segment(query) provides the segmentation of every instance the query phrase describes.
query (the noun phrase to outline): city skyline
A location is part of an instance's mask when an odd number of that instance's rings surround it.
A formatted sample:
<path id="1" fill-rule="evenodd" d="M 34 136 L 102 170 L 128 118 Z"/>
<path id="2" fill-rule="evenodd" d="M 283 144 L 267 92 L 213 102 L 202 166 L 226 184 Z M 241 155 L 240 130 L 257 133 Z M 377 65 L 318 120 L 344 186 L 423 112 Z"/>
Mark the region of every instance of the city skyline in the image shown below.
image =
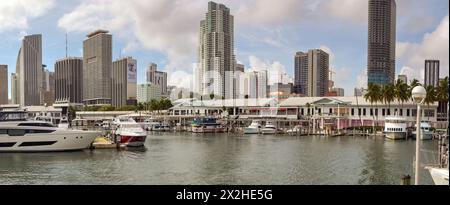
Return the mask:
<path id="1" fill-rule="evenodd" d="M 132 21 L 149 20 L 151 24 L 155 23 L 152 16 L 143 16 L 139 12 L 134 16 L 127 17 L 119 14 L 115 17 L 108 18 L 108 12 L 114 11 L 115 7 L 121 3 L 116 2 L 109 6 L 103 1 L 81 1 L 63 4 L 53 1 L 40 1 L 34 14 L 30 14 L 23 10 L 17 18 L 25 18 L 25 24 L 13 26 L 4 24 L 0 25 L 0 35 L 5 37 L 6 41 L 0 44 L 4 49 L 0 53 L 0 64 L 7 64 L 10 69 L 15 67 L 15 56 L 19 48 L 18 36 L 25 34 L 43 33 L 43 64 L 52 65 L 59 59 L 64 58 L 65 44 L 65 31 L 69 34 L 69 56 L 81 56 L 82 44 L 86 34 L 98 28 L 109 29 L 114 37 L 113 60 L 118 59 L 121 55 L 134 57 L 140 62 L 138 83 L 144 82 L 145 68 L 151 61 L 160 65 L 162 71 L 168 71 L 169 85 L 184 85 L 188 75 L 192 78 L 192 67 L 196 60 L 196 42 L 192 43 L 190 37 L 198 38 L 198 23 L 202 18 L 207 7 L 207 1 L 192 2 L 190 7 L 182 10 L 187 23 L 179 23 L 168 27 L 159 27 L 157 32 L 145 32 L 145 28 L 138 28 L 138 21 L 131 27 L 133 35 L 124 35 L 124 25 L 116 25 L 114 22 L 128 18 Z M 236 20 L 235 39 L 236 48 L 235 52 L 238 63 L 244 64 L 247 69 L 260 69 L 266 67 L 273 70 L 284 70 L 292 77 L 294 64 L 292 57 L 296 51 L 320 48 L 330 54 L 330 67 L 337 71 L 334 79 L 336 86 L 345 88 L 348 95 L 355 88 L 363 84 L 367 61 L 367 1 L 356 1 L 352 4 L 342 4 L 348 9 L 360 8 L 353 15 L 359 15 L 362 19 L 351 18 L 342 13 L 330 13 L 331 17 L 317 18 L 313 13 L 341 6 L 332 0 L 317 3 L 307 0 L 294 2 L 294 4 L 303 3 L 309 7 L 304 8 L 311 16 L 306 15 L 306 20 L 295 21 L 292 9 L 287 9 L 285 13 L 278 10 L 285 9 L 292 1 L 276 1 L 278 7 L 273 7 L 272 1 L 259 1 L 251 7 L 253 1 L 244 1 L 240 3 L 228 1 L 215 1 L 219 3 L 223 3 L 232 10 Z M 408 79 L 416 78 L 422 79 L 423 61 L 427 59 L 437 59 L 441 61 L 441 76 L 448 75 L 448 47 L 432 49 L 448 40 L 448 10 L 441 7 L 449 2 L 435 0 L 435 3 L 397 0 L 398 17 L 397 34 L 397 68 L 396 75 L 402 74 L 402 70 L 408 75 Z M 173 45 L 164 43 L 158 48 L 156 40 L 162 33 L 172 31 L 173 35 L 167 35 L 165 41 L 173 41 Z M 105 11 L 86 10 L 83 14 L 82 9 L 87 5 L 105 5 Z M 168 22 L 176 22 L 171 11 L 166 14 L 157 14 L 167 18 Z M 261 18 L 260 12 L 271 8 L 269 17 Z M 179 29 L 189 31 L 182 34 L 174 34 Z M 134 10 L 137 1 L 126 8 Z M 428 19 L 417 23 L 422 25 L 412 25 L 418 19 Z M 349 76 L 357 80 L 351 82 L 345 81 Z M 314 35 L 309 35 L 305 30 L 316 31 Z M 161 5 L 171 5 L 174 3 L 162 1 Z M 176 63 L 173 59 L 186 59 Z M 191 3 L 186 1 L 176 1 L 185 4 Z M 186 51 L 190 54 L 176 55 Z M 331 31 L 334 36 L 325 35 Z M 9 6 L 0 4 L 0 8 Z M 183 8 L 173 7 L 178 11 Z M 103 21 L 96 21 L 105 17 Z M 92 20 L 91 24 L 85 23 Z M 180 41 L 180 36 L 185 38 Z M 152 9 L 159 7 L 154 5 Z M 49 70 L 55 70 L 49 66 Z M 410 11 L 405 11 L 407 7 Z"/>

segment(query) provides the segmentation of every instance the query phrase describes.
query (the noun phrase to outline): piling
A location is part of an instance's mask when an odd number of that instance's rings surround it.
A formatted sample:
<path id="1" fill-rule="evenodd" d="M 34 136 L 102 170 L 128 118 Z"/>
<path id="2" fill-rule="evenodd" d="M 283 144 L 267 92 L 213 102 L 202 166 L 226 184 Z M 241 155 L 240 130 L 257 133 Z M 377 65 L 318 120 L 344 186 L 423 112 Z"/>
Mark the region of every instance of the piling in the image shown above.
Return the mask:
<path id="1" fill-rule="evenodd" d="M 401 185 L 411 185 L 411 176 L 409 175 L 404 175 L 401 180 Z"/>

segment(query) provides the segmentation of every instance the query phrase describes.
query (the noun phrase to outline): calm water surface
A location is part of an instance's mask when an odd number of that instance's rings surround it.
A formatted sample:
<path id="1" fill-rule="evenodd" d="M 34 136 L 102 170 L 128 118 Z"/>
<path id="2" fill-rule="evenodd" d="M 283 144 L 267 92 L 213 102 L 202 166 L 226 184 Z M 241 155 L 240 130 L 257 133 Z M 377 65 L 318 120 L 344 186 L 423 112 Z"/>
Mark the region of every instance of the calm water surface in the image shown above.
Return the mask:
<path id="1" fill-rule="evenodd" d="M 403 174 L 413 175 L 413 161 L 415 153 L 415 141 L 388 141 L 379 137 L 340 137 L 336 138 L 320 137 L 266 136 L 206 135 L 199 135 L 188 133 L 170 133 L 158 134 L 152 133 L 147 140 L 145 149 L 133 149 L 125 151 L 107 150 L 100 150 L 65 153 L 0 153 L 0 184 L 75 184 L 98 185 L 106 184 L 143 185 L 191 184 L 200 185 L 232 184 L 271 185 L 307 185 L 340 184 L 349 185 L 388 184 L 398 185 Z M 422 154 L 422 161 L 426 163 L 435 163 L 435 154 L 425 151 Z M 423 150 L 436 150 L 438 142 L 422 142 Z M 432 184 L 432 180 L 427 170 L 422 170 L 422 184 Z"/>

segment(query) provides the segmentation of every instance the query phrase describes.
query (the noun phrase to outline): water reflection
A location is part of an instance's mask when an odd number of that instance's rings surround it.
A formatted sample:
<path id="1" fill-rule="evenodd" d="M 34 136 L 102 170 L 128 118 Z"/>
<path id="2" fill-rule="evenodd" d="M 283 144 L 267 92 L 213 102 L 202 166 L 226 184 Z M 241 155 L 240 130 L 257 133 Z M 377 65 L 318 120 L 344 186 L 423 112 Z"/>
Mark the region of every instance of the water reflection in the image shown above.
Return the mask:
<path id="1" fill-rule="evenodd" d="M 0 154 L 0 184 L 170 184 L 272 184 L 276 185 L 289 184 L 399 184 L 401 176 L 405 174 L 413 175 L 413 161 L 415 150 L 415 141 L 390 141 L 374 137 L 361 138 L 357 137 L 339 137 L 335 138 L 321 137 L 269 136 L 250 135 L 246 136 L 181 134 L 167 133 L 152 133 L 147 140 L 145 148 L 128 148 L 124 150 L 88 150 L 80 152 L 64 153 Z M 423 169 L 422 174 L 423 183 L 432 184 L 432 180 L 427 171 Z M 435 142 L 422 142 L 423 149 L 433 150 L 437 146 Z"/>

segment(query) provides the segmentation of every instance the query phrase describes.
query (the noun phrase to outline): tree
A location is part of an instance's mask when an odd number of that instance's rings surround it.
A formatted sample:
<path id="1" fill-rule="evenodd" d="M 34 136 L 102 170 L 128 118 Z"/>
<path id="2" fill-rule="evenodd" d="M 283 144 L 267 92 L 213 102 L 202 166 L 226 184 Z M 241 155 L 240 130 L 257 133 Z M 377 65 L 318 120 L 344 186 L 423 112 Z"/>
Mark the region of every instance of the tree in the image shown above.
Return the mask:
<path id="1" fill-rule="evenodd" d="M 447 76 L 441 81 L 440 81 L 439 85 L 436 89 L 436 93 L 437 101 L 442 102 L 448 102 L 449 100 L 449 77 Z"/>
<path id="2" fill-rule="evenodd" d="M 376 123 L 378 122 L 378 113 L 375 111 L 378 109 L 377 104 L 379 100 L 380 102 L 381 90 L 380 85 L 371 83 L 368 86 L 368 91 L 365 95 L 364 97 L 366 101 L 369 101 L 372 106 L 374 102 L 375 104 L 375 109 L 373 112 L 373 117 Z M 373 131 L 375 130 L 374 125 L 373 127 Z"/>
<path id="3" fill-rule="evenodd" d="M 101 107 L 97 110 L 102 112 L 111 111 L 115 111 L 116 109 L 114 106 L 110 105 L 106 105 Z"/>
<path id="4" fill-rule="evenodd" d="M 395 99 L 395 89 L 394 85 L 390 84 L 386 84 L 388 85 L 383 86 L 381 94 L 382 98 L 382 102 L 385 102 L 383 103 L 388 104 L 388 108 L 390 111 L 390 105 Z"/>
<path id="5" fill-rule="evenodd" d="M 401 104 L 402 110 L 405 102 L 407 102 L 410 98 L 408 92 L 409 92 L 409 88 L 407 84 L 401 80 L 399 79 L 398 79 L 395 84 L 395 96 L 398 102 L 402 103 Z"/>
<path id="6" fill-rule="evenodd" d="M 429 111 L 430 105 L 431 104 L 435 103 L 437 98 L 436 97 L 436 90 L 434 86 L 430 85 L 429 85 L 426 87 L 427 95 L 424 101 L 424 104 L 427 105 L 427 108 Z M 429 121 L 429 117 L 428 115 L 428 119 Z"/>

